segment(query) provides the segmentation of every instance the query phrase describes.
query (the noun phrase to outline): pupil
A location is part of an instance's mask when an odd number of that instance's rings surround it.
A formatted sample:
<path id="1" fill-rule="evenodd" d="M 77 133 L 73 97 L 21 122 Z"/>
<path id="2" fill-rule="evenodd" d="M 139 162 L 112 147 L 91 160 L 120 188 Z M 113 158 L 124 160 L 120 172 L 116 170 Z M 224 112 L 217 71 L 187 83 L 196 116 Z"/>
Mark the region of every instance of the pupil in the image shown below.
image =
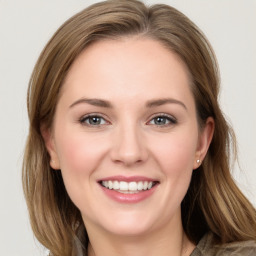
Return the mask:
<path id="1" fill-rule="evenodd" d="M 155 120 L 156 124 L 165 124 L 166 122 L 166 118 L 162 117 L 157 117 Z"/>
<path id="2" fill-rule="evenodd" d="M 89 120 L 90 124 L 96 125 L 94 124 L 100 124 L 100 118 L 98 117 L 91 117 Z"/>

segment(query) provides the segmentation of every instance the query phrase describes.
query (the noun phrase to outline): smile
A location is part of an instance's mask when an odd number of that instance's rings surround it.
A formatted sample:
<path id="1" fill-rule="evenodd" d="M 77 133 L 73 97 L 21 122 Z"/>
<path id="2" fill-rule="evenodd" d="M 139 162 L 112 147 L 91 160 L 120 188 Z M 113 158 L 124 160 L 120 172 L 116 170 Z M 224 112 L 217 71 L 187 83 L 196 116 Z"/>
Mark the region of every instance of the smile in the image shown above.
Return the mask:
<path id="1" fill-rule="evenodd" d="M 119 203 L 129 204 L 138 203 L 147 199 L 153 196 L 153 195 L 157 189 L 158 185 L 160 185 L 160 181 L 150 178 L 143 176 L 129 176 L 131 177 L 123 176 L 113 176 L 109 177 L 106 177 L 102 179 L 98 180 L 98 185 L 99 184 L 101 188 L 103 193 L 109 198 Z"/>
<path id="2" fill-rule="evenodd" d="M 114 190 L 120 193 L 129 194 L 138 193 L 142 191 L 150 190 L 151 188 L 157 184 L 157 182 L 149 181 L 131 181 L 131 182 L 112 180 L 105 180 L 100 182 L 100 184 L 104 187 L 110 190 Z"/>

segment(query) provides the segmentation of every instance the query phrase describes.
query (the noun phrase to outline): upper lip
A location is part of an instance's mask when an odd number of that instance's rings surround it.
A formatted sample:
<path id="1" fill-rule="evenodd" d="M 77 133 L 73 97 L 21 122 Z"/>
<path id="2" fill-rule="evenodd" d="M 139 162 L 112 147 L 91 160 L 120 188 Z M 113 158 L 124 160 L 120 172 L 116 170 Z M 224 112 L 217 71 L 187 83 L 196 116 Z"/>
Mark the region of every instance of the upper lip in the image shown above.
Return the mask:
<path id="1" fill-rule="evenodd" d="M 107 181 L 121 181 L 130 182 L 134 181 L 137 182 L 142 181 L 146 181 L 151 182 L 149 181 L 155 182 L 158 180 L 150 178 L 149 177 L 141 176 L 123 176 L 119 175 L 117 176 L 111 176 L 103 178 L 98 180 L 98 182 Z"/>

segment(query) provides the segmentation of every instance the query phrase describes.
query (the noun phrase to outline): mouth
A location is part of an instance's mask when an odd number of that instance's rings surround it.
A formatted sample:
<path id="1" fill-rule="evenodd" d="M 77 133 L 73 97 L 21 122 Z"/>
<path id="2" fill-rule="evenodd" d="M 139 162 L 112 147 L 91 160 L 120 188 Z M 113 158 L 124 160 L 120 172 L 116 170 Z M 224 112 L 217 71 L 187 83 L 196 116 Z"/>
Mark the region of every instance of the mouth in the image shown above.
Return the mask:
<path id="1" fill-rule="evenodd" d="M 150 190 L 158 184 L 160 183 L 157 181 L 142 181 L 144 180 L 138 181 L 132 181 L 114 180 L 102 180 L 98 182 L 101 186 L 109 190 L 111 190 L 124 194 L 135 194 L 143 192 Z"/>

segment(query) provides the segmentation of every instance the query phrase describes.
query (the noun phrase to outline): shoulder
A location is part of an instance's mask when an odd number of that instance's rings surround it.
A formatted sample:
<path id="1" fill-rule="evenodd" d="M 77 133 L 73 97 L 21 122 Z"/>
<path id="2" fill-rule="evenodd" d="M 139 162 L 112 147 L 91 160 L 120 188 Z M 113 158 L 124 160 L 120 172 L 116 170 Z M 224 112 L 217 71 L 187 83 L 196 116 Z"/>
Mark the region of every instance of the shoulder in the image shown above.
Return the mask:
<path id="1" fill-rule="evenodd" d="M 256 254 L 256 242 L 254 241 L 250 241 L 234 242 L 226 244 L 220 245 L 215 245 L 214 243 L 214 239 L 213 234 L 209 233 L 202 238 L 193 252 L 192 252 L 191 256 L 255 256 Z"/>

